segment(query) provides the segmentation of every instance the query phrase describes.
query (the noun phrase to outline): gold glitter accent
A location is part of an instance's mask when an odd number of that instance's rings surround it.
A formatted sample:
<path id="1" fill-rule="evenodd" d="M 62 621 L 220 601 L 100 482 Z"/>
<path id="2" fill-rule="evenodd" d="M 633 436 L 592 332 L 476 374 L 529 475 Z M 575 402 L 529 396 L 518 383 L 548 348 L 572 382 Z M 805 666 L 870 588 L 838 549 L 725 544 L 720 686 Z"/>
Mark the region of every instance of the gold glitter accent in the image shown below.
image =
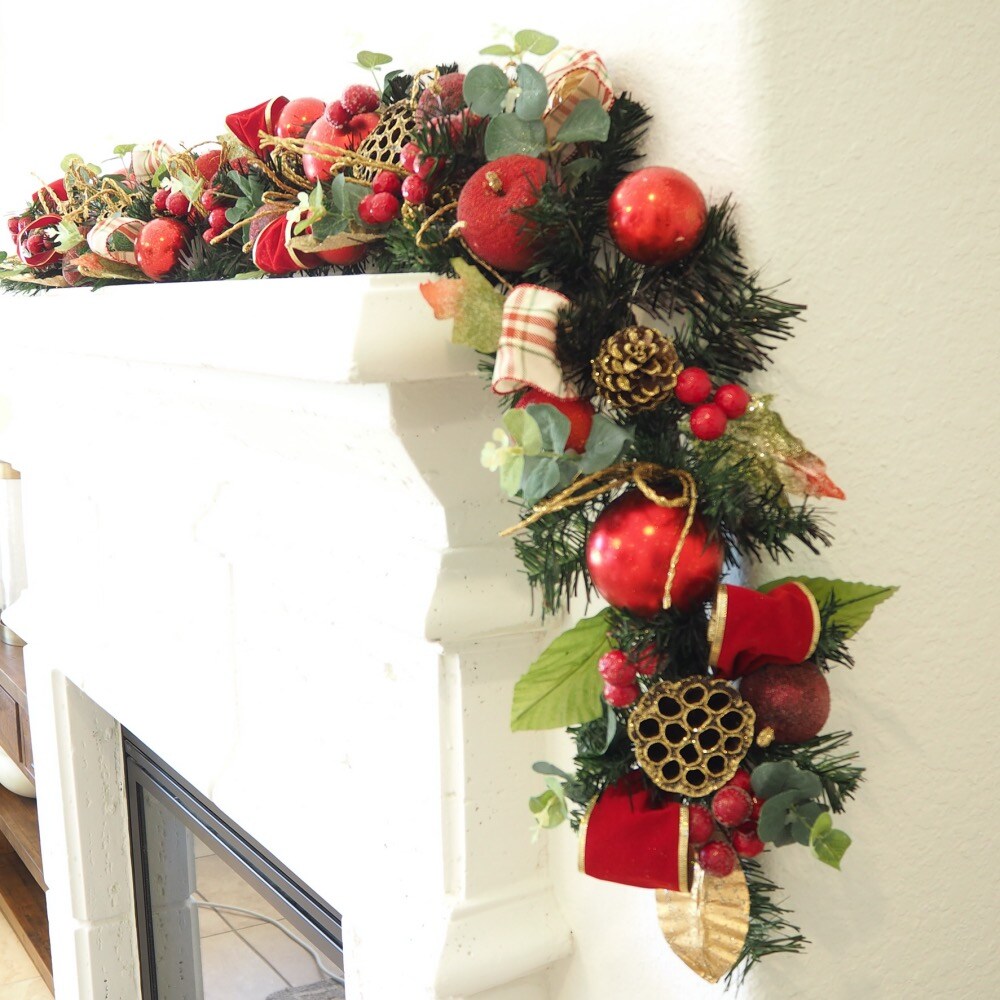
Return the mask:
<path id="1" fill-rule="evenodd" d="M 817 602 L 815 596 L 809 588 L 797 581 L 790 581 L 802 591 L 809 601 L 813 617 L 813 629 L 812 636 L 809 648 L 803 659 L 808 659 L 814 652 L 818 643 L 821 627 L 821 618 Z"/>
<path id="2" fill-rule="evenodd" d="M 773 727 L 769 726 L 765 726 L 757 735 L 755 742 L 758 747 L 765 748 L 769 746 L 774 742 L 775 734 Z"/>
<path id="3" fill-rule="evenodd" d="M 721 679 L 692 677 L 679 681 L 662 681 L 639 698 L 628 720 L 628 731 L 638 763 L 653 782 L 664 791 L 700 798 L 721 787 L 733 776 L 752 743 L 756 717 L 752 708 L 729 683 Z"/>
<path id="4" fill-rule="evenodd" d="M 689 890 L 689 871 L 690 865 L 689 850 L 690 846 L 689 841 L 689 808 L 681 805 L 679 819 L 678 854 L 678 878 L 679 882 L 678 891 L 686 894 Z"/>
<path id="5" fill-rule="evenodd" d="M 589 820 L 600 795 L 593 797 L 588 806 L 585 814 L 580 824 L 578 835 L 578 871 L 583 874 L 586 874 L 585 865 L 585 851 Z"/>
<path id="6" fill-rule="evenodd" d="M 712 667 L 717 666 L 723 641 L 728 610 L 728 586 L 722 583 L 718 588 L 716 597 L 709 621 L 707 635 L 710 647 L 708 664 Z"/>
<path id="7" fill-rule="evenodd" d="M 699 865 L 695 864 L 691 890 L 687 893 L 656 890 L 658 922 L 664 937 L 671 948 L 686 965 L 708 982 L 715 983 L 730 971 L 738 959 L 745 941 L 749 923 L 749 894 L 743 870 L 739 866 L 729 875 L 721 878 L 707 874 Z"/>

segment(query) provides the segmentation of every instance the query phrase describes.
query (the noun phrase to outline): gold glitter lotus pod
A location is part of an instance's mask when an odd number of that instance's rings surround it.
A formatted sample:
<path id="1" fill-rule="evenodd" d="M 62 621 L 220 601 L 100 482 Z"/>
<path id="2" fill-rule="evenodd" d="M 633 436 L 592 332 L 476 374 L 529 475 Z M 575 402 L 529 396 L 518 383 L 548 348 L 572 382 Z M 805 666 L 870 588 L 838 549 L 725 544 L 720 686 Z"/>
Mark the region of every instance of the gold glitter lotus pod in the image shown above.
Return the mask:
<path id="1" fill-rule="evenodd" d="M 662 681 L 640 697 L 628 720 L 628 731 L 638 763 L 657 786 L 666 791 L 692 797 L 701 797 L 710 794 L 731 779 L 754 739 L 755 713 L 733 686 L 721 679 L 693 677 L 678 681 Z"/>
<path id="2" fill-rule="evenodd" d="M 384 164 L 398 165 L 398 155 L 403 146 L 409 142 L 415 129 L 415 114 L 413 104 L 408 101 L 399 101 L 389 106 L 382 115 L 379 122 L 360 144 L 357 150 L 357 155 Z M 353 168 L 354 177 L 371 184 L 378 172 L 377 168 L 358 165 Z"/>
<path id="3" fill-rule="evenodd" d="M 599 395 L 616 408 L 631 411 L 640 411 L 652 409 L 661 404 L 674 390 L 681 367 L 673 341 L 657 330 L 643 326 L 630 326 L 618 331 L 604 341 L 592 364 L 592 375 Z"/>
<path id="4" fill-rule="evenodd" d="M 746 938 L 749 921 L 749 894 L 743 869 L 739 867 L 723 878 L 709 875 L 695 862 L 690 893 L 662 890 L 656 892 L 658 919 L 661 931 L 671 948 L 686 965 L 708 982 L 715 983 L 732 969 L 739 958 Z"/>

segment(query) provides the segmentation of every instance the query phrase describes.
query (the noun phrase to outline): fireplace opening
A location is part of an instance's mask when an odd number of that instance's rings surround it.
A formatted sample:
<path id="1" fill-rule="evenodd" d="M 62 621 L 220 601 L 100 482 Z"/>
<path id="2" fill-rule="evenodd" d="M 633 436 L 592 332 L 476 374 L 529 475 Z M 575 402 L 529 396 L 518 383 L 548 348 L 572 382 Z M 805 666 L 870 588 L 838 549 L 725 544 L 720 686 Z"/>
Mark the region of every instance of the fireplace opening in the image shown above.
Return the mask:
<path id="1" fill-rule="evenodd" d="M 220 811 L 151 750 L 122 729 L 143 1000 L 333 1000 L 344 997 L 341 916 L 251 836 Z"/>

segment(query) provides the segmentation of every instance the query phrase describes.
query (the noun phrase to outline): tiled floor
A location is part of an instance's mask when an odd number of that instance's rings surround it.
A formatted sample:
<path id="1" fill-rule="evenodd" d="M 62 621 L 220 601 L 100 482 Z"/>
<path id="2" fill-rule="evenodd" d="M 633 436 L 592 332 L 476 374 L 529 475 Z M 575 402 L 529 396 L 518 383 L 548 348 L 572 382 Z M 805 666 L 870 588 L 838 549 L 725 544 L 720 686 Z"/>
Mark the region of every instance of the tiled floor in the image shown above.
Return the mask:
<path id="1" fill-rule="evenodd" d="M 52 1000 L 52 995 L 38 974 L 33 964 L 4 917 L 0 914 L 0 1000 Z"/>

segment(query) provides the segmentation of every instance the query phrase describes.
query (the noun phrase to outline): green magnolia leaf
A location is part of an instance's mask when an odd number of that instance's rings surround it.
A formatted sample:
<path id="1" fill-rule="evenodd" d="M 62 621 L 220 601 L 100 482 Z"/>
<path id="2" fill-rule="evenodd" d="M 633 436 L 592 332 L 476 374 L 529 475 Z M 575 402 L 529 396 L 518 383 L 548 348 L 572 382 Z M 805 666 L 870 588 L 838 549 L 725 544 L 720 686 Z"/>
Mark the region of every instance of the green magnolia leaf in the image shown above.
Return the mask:
<path id="1" fill-rule="evenodd" d="M 513 56 L 517 54 L 511 46 L 503 44 L 494 44 L 481 49 L 479 54 L 506 56 Z"/>
<path id="2" fill-rule="evenodd" d="M 601 718 L 605 712 L 601 697 L 603 681 L 597 670 L 597 659 L 612 648 L 608 635 L 610 609 L 605 609 L 595 616 L 584 619 L 554 640 L 515 685 L 511 717 L 512 731 L 563 728 Z"/>
<path id="3" fill-rule="evenodd" d="M 519 118 L 529 121 L 540 120 L 548 103 L 548 90 L 546 81 L 542 74 L 526 63 L 521 63 L 518 67 L 516 73 L 517 84 L 522 89 L 515 105 L 515 113 Z"/>
<path id="4" fill-rule="evenodd" d="M 591 141 L 602 142 L 607 140 L 610 128 L 610 117 L 597 98 L 589 98 L 579 102 L 555 135 L 558 142 L 575 143 Z"/>
<path id="5" fill-rule="evenodd" d="M 834 609 L 830 622 L 843 630 L 847 638 L 856 634 L 870 618 L 875 608 L 895 594 L 899 588 L 895 586 L 881 586 L 821 578 L 795 577 L 786 577 L 766 584 L 758 589 L 765 593 L 784 583 L 797 582 L 805 586 L 814 596 L 821 609 L 833 604 Z"/>
<path id="6" fill-rule="evenodd" d="M 540 427 L 532 415 L 527 412 L 528 407 L 523 409 L 512 409 L 503 415 L 502 420 L 503 425 L 508 432 L 522 448 L 525 454 L 530 456 L 537 455 L 543 450 L 542 435 Z"/>
<path id="7" fill-rule="evenodd" d="M 544 404 L 529 404 L 525 409 L 534 419 L 540 430 L 542 438 L 542 449 L 549 452 L 560 454 L 565 450 L 566 442 L 570 432 L 570 420 L 553 405 Z"/>
<path id="8" fill-rule="evenodd" d="M 768 798 L 762 805 L 758 821 L 758 834 L 762 841 L 773 842 L 789 824 L 789 812 L 797 804 L 803 800 L 797 790 L 793 789 L 778 794 Z"/>
<path id="9" fill-rule="evenodd" d="M 500 466 L 499 485 L 512 498 L 520 492 L 526 458 L 522 455 L 518 454 L 512 456 Z"/>
<path id="10" fill-rule="evenodd" d="M 823 813 L 813 824 L 809 842 L 812 852 L 817 859 L 839 870 L 841 860 L 852 842 L 851 837 L 845 832 L 832 827 L 832 818 L 829 813 Z"/>
<path id="11" fill-rule="evenodd" d="M 492 161 L 504 156 L 513 155 L 538 156 L 545 150 L 547 143 L 547 133 L 544 124 L 540 121 L 526 121 L 514 115 L 502 114 L 491 119 L 486 130 L 484 140 L 484 151 L 488 160 Z"/>
<path id="12" fill-rule="evenodd" d="M 491 354 L 497 351 L 501 329 L 504 297 L 483 275 L 477 267 L 459 258 L 453 258 L 451 264 L 456 273 L 463 281 L 463 293 L 457 305 L 452 337 L 454 343 L 467 345 L 484 354 Z"/>
<path id="13" fill-rule="evenodd" d="M 357 52 L 357 64 L 363 68 L 371 70 L 377 67 L 392 62 L 391 55 L 365 50 Z"/>
<path id="14" fill-rule="evenodd" d="M 560 471 L 556 458 L 544 456 L 525 457 L 520 493 L 526 504 L 533 505 L 548 495 L 558 486 L 560 479 Z"/>
<path id="15" fill-rule="evenodd" d="M 481 64 L 470 69 L 463 83 L 463 96 L 466 103 L 473 113 L 485 117 L 490 117 L 500 114 L 510 88 L 509 80 L 503 70 L 492 64 Z"/>
<path id="16" fill-rule="evenodd" d="M 826 811 L 827 807 L 817 802 L 809 801 L 796 806 L 791 811 L 789 828 L 796 842 L 804 846 L 809 846 L 811 842 L 811 832 L 814 824 L 818 817 Z"/>
<path id="17" fill-rule="evenodd" d="M 113 153 L 118 156 L 125 156 L 133 150 L 137 144 L 135 143 L 129 143 L 127 144 L 121 144 L 114 147 Z"/>
<path id="18" fill-rule="evenodd" d="M 620 457 L 626 445 L 632 439 L 633 431 L 621 426 L 598 413 L 594 418 L 585 446 L 585 450 L 580 462 L 579 472 L 586 475 L 598 471 L 615 463 Z"/>
<path id="19" fill-rule="evenodd" d="M 514 37 L 516 47 L 519 52 L 528 52 L 535 55 L 545 55 L 552 51 L 558 43 L 557 39 L 541 32 L 529 29 L 517 31 Z"/>

